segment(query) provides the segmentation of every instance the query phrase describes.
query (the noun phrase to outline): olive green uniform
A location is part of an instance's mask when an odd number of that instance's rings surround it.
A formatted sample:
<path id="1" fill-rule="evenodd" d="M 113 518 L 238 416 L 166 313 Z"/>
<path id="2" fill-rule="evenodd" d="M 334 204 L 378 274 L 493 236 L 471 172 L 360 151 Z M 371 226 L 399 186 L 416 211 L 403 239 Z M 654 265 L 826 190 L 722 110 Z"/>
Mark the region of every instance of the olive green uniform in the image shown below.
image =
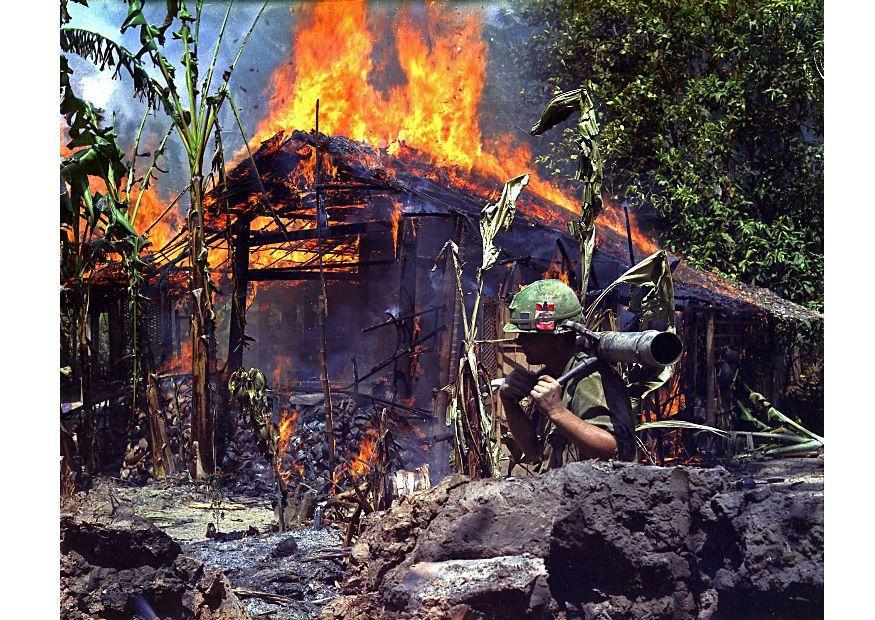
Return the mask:
<path id="1" fill-rule="evenodd" d="M 562 398 L 563 405 L 576 416 L 589 423 L 611 432 L 617 443 L 617 460 L 632 461 L 636 459 L 635 424 L 627 390 L 621 378 L 609 364 L 602 362 L 595 362 L 592 372 L 572 380 L 565 386 Z M 580 453 L 577 447 L 545 416 L 535 411 L 539 446 L 541 450 L 541 458 L 537 463 L 537 470 L 541 472 L 559 467 L 570 462 L 584 460 L 588 457 Z M 563 372 L 580 363 L 588 356 L 582 351 L 570 359 Z"/>

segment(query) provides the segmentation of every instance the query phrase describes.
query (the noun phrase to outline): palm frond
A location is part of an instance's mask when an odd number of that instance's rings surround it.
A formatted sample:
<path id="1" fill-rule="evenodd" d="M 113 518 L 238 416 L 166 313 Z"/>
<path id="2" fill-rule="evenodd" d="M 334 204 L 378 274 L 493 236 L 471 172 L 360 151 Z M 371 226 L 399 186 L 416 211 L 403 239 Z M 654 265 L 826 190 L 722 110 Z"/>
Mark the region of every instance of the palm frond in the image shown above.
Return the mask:
<path id="1" fill-rule="evenodd" d="M 169 103 L 164 87 L 149 75 L 142 63 L 125 47 L 98 33 L 80 28 L 64 27 L 60 28 L 61 51 L 77 55 L 92 62 L 98 69 L 115 68 L 114 77 L 118 77 L 123 67 L 133 81 L 134 94 L 152 109 L 157 109 L 160 103 L 170 115 L 171 113 Z"/>

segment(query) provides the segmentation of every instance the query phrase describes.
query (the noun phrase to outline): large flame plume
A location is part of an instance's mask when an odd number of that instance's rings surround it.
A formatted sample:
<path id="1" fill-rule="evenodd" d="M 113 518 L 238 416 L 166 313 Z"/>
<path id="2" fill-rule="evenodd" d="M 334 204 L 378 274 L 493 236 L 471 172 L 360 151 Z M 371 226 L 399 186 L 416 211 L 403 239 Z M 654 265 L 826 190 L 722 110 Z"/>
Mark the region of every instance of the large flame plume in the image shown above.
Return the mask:
<path id="1" fill-rule="evenodd" d="M 527 189 L 535 194 L 574 213 L 580 212 L 577 198 L 538 175 L 529 145 L 508 134 L 486 139 L 481 132 L 478 116 L 483 88 L 486 81 L 487 46 L 482 36 L 482 18 L 476 6 L 466 5 L 443 7 L 433 4 L 420 12 L 408 7 L 399 10 L 392 22 L 370 14 L 364 0 L 339 3 L 327 1 L 308 5 L 297 12 L 298 20 L 292 34 L 293 47 L 289 59 L 276 69 L 270 79 L 270 112 L 258 125 L 251 143 L 254 148 L 280 131 L 313 128 L 316 100 L 320 99 L 320 130 L 324 133 L 344 136 L 388 149 L 389 154 L 402 155 L 411 148 L 430 157 L 432 164 L 446 168 L 454 182 L 466 187 L 471 173 L 503 180 L 527 171 L 533 175 Z M 394 42 L 397 64 L 404 76 L 401 84 L 380 89 L 374 83 L 387 81 L 386 67 L 395 65 L 382 57 L 385 48 L 379 42 Z M 625 234 L 625 224 L 617 215 L 611 204 L 599 223 Z M 656 250 L 655 245 L 639 234 L 636 241 L 645 253 Z"/>

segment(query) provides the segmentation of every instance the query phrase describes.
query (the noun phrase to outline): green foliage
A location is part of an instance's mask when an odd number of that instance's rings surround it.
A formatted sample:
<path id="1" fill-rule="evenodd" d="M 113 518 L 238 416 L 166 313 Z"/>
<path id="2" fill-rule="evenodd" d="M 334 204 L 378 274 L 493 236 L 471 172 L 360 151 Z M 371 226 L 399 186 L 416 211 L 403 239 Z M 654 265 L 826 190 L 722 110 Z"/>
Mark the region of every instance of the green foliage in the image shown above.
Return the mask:
<path id="1" fill-rule="evenodd" d="M 252 368 L 247 371 L 241 368 L 236 371 L 230 376 L 228 386 L 230 394 L 237 402 L 241 409 L 241 413 L 250 426 L 256 438 L 259 445 L 272 465 L 277 465 L 278 451 L 279 430 L 270 417 L 272 413 L 269 395 L 271 391 L 267 384 L 265 374 L 258 369 Z"/>
<path id="2" fill-rule="evenodd" d="M 132 180 L 133 162 L 128 164 L 117 142 L 117 136 L 112 126 L 105 126 L 101 111 L 76 95 L 70 81 L 71 71 L 66 59 L 62 55 L 60 67 L 61 107 L 71 139 L 67 147 L 79 149 L 61 162 L 60 171 L 61 182 L 70 188 L 61 195 L 61 224 L 64 230 L 61 259 L 62 284 L 66 289 L 65 302 L 71 304 L 75 310 L 62 321 L 62 328 L 76 329 L 82 347 L 88 346 L 81 323 L 87 310 L 88 288 L 83 285 L 89 270 L 110 253 L 119 253 L 128 281 L 128 304 L 131 318 L 132 386 L 132 409 L 136 408 L 137 387 L 141 379 L 138 314 L 143 297 L 138 291 L 143 282 L 141 271 L 145 265 L 140 257 L 146 243 L 133 226 L 137 210 L 129 211 L 130 196 L 137 182 Z M 92 191 L 92 181 L 97 181 L 105 191 Z M 63 338 L 69 338 L 70 331 L 61 333 Z"/>
<path id="3" fill-rule="evenodd" d="M 526 43 L 517 47 L 519 65 L 528 76 L 540 82 L 542 91 L 527 96 L 544 98 L 585 85 L 596 103 L 602 126 L 600 145 L 605 161 L 605 184 L 610 193 L 633 204 L 642 216 L 657 216 L 666 248 L 683 254 L 691 263 L 752 284 L 769 287 L 785 297 L 815 308 L 822 308 L 823 244 L 823 5 L 821 0 L 606 0 L 596 3 L 573 0 L 534 0 L 521 6 L 521 19 L 536 27 Z M 567 174 L 576 163 L 578 147 L 576 129 L 567 127 L 558 148 L 540 159 L 550 172 Z"/>
<path id="4" fill-rule="evenodd" d="M 213 426 L 210 416 L 208 381 L 203 375 L 209 367 L 214 335 L 213 293 L 217 290 L 210 276 L 207 252 L 204 241 L 204 197 L 207 187 L 207 179 L 204 174 L 204 159 L 209 140 L 219 130 L 218 119 L 224 102 L 230 98 L 229 83 L 234 69 L 266 5 L 265 1 L 239 45 L 235 58 L 211 93 L 212 78 L 234 0 L 228 2 L 204 80 L 198 85 L 200 73 L 198 52 L 200 23 L 204 6 L 203 0 L 196 0 L 193 16 L 182 0 L 166 0 L 164 18 L 159 25 L 151 24 L 143 14 L 143 0 L 127 0 L 128 13 L 120 28 L 121 35 L 131 28 L 138 34 L 141 47 L 133 51 L 96 32 L 68 26 L 69 14 L 62 1 L 61 51 L 88 59 L 101 71 L 112 69 L 112 77 L 119 80 L 125 75 L 131 78 L 134 93 L 147 102 L 147 112 L 160 104 L 171 122 L 171 127 L 181 143 L 188 161 L 190 205 L 187 216 L 188 248 L 190 263 L 190 291 L 196 302 L 196 310 L 192 317 L 192 370 L 194 378 L 191 442 L 199 447 L 189 469 L 194 479 L 206 479 L 213 471 Z M 173 39 L 181 41 L 183 52 L 178 60 L 182 84 L 178 84 L 176 67 L 166 54 L 168 32 Z M 140 196 L 131 213 L 135 218 L 142 194 L 151 177 L 151 168 L 142 181 Z M 171 132 L 167 132 L 158 149 L 159 154 Z M 224 165 L 224 157 L 219 154 L 212 159 Z M 211 184 L 217 188 L 214 176 Z"/>

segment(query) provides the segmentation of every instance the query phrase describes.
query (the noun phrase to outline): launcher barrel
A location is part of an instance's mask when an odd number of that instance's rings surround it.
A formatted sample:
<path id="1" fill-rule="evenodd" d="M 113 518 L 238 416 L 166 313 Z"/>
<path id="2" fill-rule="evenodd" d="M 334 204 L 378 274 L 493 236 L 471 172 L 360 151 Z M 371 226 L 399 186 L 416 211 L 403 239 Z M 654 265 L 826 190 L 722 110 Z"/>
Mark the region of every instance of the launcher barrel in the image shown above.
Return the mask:
<path id="1" fill-rule="evenodd" d="M 620 332 L 612 331 L 597 333 L 597 357 L 610 362 L 636 363 L 653 366 L 665 366 L 673 364 L 679 360 L 683 350 L 683 345 L 679 337 L 675 333 L 653 330 L 648 330 L 639 332 Z"/>
<path id="2" fill-rule="evenodd" d="M 676 363 L 680 358 L 683 351 L 683 344 L 678 336 L 671 332 L 654 330 L 623 332 L 616 331 L 594 332 L 585 328 L 579 323 L 572 323 L 573 328 L 587 338 L 590 350 L 598 359 L 614 363 L 635 363 L 652 366 L 666 366 Z"/>

